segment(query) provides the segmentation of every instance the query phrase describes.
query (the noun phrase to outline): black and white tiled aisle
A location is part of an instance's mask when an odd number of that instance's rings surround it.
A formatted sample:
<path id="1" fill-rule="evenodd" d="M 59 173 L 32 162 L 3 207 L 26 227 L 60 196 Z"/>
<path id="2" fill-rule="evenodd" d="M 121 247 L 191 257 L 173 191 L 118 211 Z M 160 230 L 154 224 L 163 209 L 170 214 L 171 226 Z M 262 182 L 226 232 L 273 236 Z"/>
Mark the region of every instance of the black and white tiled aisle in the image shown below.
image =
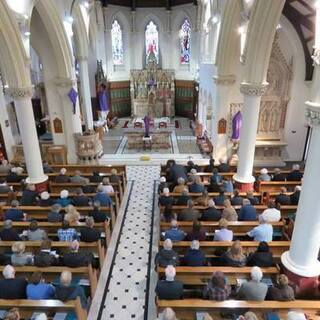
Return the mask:
<path id="1" fill-rule="evenodd" d="M 129 181 L 126 193 L 123 201 L 125 204 L 120 210 L 107 257 L 108 260 L 102 270 L 96 295 L 89 314 L 89 319 L 115 319 L 119 320 L 136 319 L 143 320 L 148 319 L 153 320 L 154 317 L 147 316 L 153 311 L 148 308 L 149 294 L 149 286 L 153 290 L 154 285 L 150 280 L 150 274 L 152 271 L 151 264 L 155 248 L 153 239 L 154 211 L 155 191 L 156 185 L 155 181 L 159 178 L 160 170 L 160 166 L 127 166 L 127 177 Z"/>

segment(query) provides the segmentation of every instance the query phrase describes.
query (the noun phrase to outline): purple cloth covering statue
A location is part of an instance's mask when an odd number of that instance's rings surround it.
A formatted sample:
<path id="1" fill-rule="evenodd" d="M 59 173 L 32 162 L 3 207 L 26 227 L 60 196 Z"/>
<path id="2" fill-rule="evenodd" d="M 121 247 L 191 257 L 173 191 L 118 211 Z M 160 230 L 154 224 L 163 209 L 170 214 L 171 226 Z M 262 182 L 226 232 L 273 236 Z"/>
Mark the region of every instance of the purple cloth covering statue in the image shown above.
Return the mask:
<path id="1" fill-rule="evenodd" d="M 151 119 L 147 114 L 143 119 L 145 127 L 145 137 L 149 137 L 150 123 Z"/>
<path id="2" fill-rule="evenodd" d="M 242 124 L 242 115 L 240 111 L 238 111 L 235 115 L 232 120 L 232 135 L 231 139 L 234 140 L 239 140 L 240 138 L 240 131 Z"/>
<path id="3" fill-rule="evenodd" d="M 68 96 L 70 99 L 73 105 L 73 113 L 76 114 L 76 103 L 78 95 L 77 91 L 72 87 L 69 92 L 68 95 Z"/>
<path id="4" fill-rule="evenodd" d="M 108 93 L 106 89 L 99 91 L 98 94 L 99 103 L 98 108 L 99 111 L 107 111 L 109 110 L 108 99 Z"/>

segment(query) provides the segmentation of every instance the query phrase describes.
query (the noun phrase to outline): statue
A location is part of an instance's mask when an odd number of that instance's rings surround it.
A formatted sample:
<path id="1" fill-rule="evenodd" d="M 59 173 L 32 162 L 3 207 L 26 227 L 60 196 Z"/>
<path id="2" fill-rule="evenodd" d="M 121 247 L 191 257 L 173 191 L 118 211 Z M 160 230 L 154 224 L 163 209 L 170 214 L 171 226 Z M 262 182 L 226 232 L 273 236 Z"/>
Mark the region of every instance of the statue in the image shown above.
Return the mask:
<path id="1" fill-rule="evenodd" d="M 106 121 L 109 111 L 109 100 L 108 93 L 106 87 L 106 85 L 102 83 L 101 85 L 100 83 L 98 94 L 98 109 L 99 119 L 102 121 Z"/>
<path id="2" fill-rule="evenodd" d="M 149 115 L 145 115 L 145 117 L 143 119 L 145 127 L 145 135 L 143 136 L 147 137 L 150 137 L 149 133 L 150 127 L 151 117 L 150 119 Z"/>

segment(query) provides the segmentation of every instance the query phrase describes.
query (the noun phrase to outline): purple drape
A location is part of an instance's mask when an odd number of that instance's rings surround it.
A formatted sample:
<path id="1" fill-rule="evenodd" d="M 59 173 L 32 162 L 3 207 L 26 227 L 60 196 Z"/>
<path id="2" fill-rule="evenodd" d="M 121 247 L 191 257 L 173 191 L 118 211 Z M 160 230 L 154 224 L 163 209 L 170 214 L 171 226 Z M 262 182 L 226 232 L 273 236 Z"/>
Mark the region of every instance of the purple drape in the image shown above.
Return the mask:
<path id="1" fill-rule="evenodd" d="M 98 110 L 101 111 L 107 111 L 109 110 L 108 99 L 108 94 L 107 90 L 103 90 L 98 92 L 99 103 Z"/>
<path id="2" fill-rule="evenodd" d="M 76 103 L 78 95 L 77 91 L 72 87 L 69 92 L 68 95 L 68 96 L 70 99 L 73 105 L 73 113 L 76 114 Z"/>
<path id="3" fill-rule="evenodd" d="M 240 111 L 238 111 L 235 115 L 232 120 L 232 135 L 231 139 L 236 140 L 240 139 L 240 132 L 242 124 L 242 115 Z"/>
<path id="4" fill-rule="evenodd" d="M 149 136 L 150 126 L 150 120 L 151 120 L 149 116 L 146 115 L 143 119 L 145 127 L 145 137 L 148 137 Z"/>

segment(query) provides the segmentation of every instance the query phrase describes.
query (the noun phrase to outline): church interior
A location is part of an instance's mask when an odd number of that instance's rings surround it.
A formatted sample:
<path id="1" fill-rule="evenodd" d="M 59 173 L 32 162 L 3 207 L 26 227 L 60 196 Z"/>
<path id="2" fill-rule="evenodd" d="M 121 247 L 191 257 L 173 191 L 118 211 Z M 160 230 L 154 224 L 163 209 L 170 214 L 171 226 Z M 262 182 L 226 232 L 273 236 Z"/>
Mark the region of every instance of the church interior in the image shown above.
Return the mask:
<path id="1" fill-rule="evenodd" d="M 67 320 L 133 319 L 144 320 L 320 320 L 320 205 L 318 183 L 320 174 L 320 0 L 0 0 L 0 320 Z"/>

